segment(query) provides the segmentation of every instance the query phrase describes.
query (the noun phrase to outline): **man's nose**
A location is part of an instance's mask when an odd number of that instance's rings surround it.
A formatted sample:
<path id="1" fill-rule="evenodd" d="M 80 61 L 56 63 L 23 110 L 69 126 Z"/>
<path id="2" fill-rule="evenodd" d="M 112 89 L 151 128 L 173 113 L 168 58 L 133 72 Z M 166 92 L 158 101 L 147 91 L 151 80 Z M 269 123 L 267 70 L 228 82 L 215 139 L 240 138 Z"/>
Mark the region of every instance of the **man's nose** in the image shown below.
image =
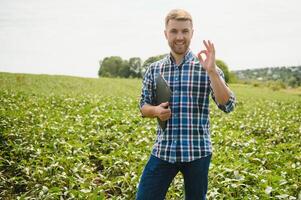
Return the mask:
<path id="1" fill-rule="evenodd" d="M 178 33 L 176 37 L 177 40 L 181 40 L 185 38 L 184 37 L 182 33 Z"/>

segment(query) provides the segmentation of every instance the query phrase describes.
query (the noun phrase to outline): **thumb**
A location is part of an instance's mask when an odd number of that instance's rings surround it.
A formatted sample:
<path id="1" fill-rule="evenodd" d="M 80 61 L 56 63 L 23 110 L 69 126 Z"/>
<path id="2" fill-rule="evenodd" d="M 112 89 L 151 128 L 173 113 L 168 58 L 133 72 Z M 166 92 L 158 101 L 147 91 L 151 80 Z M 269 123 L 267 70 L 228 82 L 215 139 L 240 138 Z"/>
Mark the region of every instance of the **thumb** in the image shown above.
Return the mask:
<path id="1" fill-rule="evenodd" d="M 163 102 L 165 103 L 161 103 L 160 106 L 163 107 L 168 107 L 169 103 L 170 102 Z"/>
<path id="2" fill-rule="evenodd" d="M 200 51 L 197 55 L 200 62 L 202 65 L 204 62 L 204 58 L 203 60 L 202 54 L 205 54 L 206 57 L 205 58 L 209 57 L 208 56 L 208 54 L 206 50 L 201 50 L 203 51 Z"/>

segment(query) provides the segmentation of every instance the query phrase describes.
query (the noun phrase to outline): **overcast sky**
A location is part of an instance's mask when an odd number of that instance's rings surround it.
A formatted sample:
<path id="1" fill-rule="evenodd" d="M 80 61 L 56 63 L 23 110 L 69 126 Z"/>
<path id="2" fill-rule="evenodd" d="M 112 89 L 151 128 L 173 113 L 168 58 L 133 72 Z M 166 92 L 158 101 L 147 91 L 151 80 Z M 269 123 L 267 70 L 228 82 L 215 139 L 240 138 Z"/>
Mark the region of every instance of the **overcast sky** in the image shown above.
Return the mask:
<path id="1" fill-rule="evenodd" d="M 174 8 L 183 8 L 191 13 L 194 21 L 194 34 L 191 44 L 191 48 L 195 54 L 202 48 L 202 39 L 209 39 L 214 42 L 217 53 L 217 58 L 224 60 L 229 66 L 230 70 L 265 67 L 301 65 L 301 0 L 230 0 L 224 1 L 212 0 L 208 1 L 196 0 L 177 1 L 173 0 L 131 0 L 125 1 L 109 0 L 0 0 L 0 72 L 13 72 L 43 74 L 59 74 L 89 77 L 96 77 L 99 66 L 98 61 L 107 56 L 121 56 L 124 60 L 133 57 L 139 57 L 144 60 L 151 56 L 170 52 L 163 34 L 164 26 L 164 18 L 168 11 Z"/>

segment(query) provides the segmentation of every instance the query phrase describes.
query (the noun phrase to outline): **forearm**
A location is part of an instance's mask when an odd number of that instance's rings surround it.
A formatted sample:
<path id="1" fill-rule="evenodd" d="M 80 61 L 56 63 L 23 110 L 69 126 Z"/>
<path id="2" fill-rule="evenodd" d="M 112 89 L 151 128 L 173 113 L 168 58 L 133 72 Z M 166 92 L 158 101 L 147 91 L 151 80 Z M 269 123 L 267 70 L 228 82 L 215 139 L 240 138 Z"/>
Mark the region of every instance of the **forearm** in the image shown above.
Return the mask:
<path id="1" fill-rule="evenodd" d="M 225 105 L 228 102 L 232 92 L 231 91 L 220 76 L 217 70 L 214 71 L 208 74 L 211 82 L 211 87 L 213 91 L 215 99 L 216 99 L 217 103 L 221 105 Z"/>

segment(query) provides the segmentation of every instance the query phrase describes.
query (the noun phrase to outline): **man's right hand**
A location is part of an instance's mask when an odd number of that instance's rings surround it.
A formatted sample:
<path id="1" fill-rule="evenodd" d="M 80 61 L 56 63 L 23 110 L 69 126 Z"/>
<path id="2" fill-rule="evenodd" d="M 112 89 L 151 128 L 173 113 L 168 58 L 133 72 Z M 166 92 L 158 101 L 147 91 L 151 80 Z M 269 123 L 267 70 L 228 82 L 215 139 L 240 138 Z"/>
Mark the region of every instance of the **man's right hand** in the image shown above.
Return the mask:
<path id="1" fill-rule="evenodd" d="M 169 119 L 171 116 L 171 111 L 169 107 L 167 106 L 169 106 L 169 102 L 166 102 L 162 103 L 160 105 L 156 106 L 156 115 L 161 121 L 165 121 Z"/>

